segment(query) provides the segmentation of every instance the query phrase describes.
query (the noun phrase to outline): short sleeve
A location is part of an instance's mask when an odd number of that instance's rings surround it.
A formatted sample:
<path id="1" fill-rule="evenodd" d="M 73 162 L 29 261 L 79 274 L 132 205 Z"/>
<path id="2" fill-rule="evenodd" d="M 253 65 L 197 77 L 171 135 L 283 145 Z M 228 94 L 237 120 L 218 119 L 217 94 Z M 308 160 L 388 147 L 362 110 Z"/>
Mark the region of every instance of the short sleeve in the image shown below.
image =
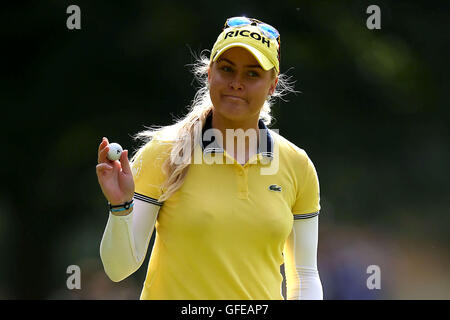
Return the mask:
<path id="1" fill-rule="evenodd" d="M 310 218 L 318 215 L 320 210 L 320 190 L 318 176 L 314 165 L 312 161 L 306 155 L 306 161 L 304 161 L 303 170 L 302 178 L 298 182 L 298 187 L 296 196 L 296 200 L 292 208 L 292 212 L 294 216 L 294 219 Z"/>
<path id="2" fill-rule="evenodd" d="M 131 165 L 135 186 L 135 198 L 141 200 L 155 204 L 162 205 L 158 200 L 161 196 L 163 192 L 162 186 L 166 178 L 166 176 L 163 171 L 163 164 L 164 162 L 170 154 L 169 143 L 153 139 L 142 147 L 141 147 L 133 158 Z"/>

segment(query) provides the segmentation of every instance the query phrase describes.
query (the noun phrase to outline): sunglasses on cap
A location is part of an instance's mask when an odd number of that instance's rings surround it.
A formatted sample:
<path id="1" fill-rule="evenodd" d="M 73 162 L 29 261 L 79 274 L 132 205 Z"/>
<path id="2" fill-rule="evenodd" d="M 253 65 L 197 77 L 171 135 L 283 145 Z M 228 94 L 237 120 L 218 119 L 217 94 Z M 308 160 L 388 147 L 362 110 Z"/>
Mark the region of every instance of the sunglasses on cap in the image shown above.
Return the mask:
<path id="1" fill-rule="evenodd" d="M 227 19 L 224 28 L 225 29 L 228 27 L 239 27 L 249 25 L 253 25 L 258 27 L 263 34 L 269 38 L 274 39 L 278 41 L 279 44 L 280 40 L 280 35 L 277 29 L 270 25 L 256 19 L 244 17 L 233 17 Z"/>
<path id="2" fill-rule="evenodd" d="M 250 25 L 257 26 L 261 32 L 268 38 L 276 40 L 278 43 L 278 58 L 280 61 L 280 35 L 277 29 L 270 25 L 258 20 L 253 18 L 241 17 L 233 17 L 227 19 L 224 26 L 223 30 L 229 27 L 238 27 Z"/>

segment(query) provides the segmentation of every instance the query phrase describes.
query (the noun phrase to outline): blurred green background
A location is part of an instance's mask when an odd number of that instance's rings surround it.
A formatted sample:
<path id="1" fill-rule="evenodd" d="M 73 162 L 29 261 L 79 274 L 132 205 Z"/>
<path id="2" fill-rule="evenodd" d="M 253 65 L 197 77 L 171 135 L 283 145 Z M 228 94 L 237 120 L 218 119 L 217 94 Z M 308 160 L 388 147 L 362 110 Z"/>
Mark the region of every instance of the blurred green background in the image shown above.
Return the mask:
<path id="1" fill-rule="evenodd" d="M 174 117 L 184 115 L 197 86 L 187 65 L 194 61 L 191 51 L 198 54 L 204 49 L 210 50 L 227 17 L 241 15 L 257 18 L 275 26 L 281 32 L 281 70 L 294 78 L 299 94 L 288 96 L 273 107 L 274 122 L 271 127 L 306 151 L 317 167 L 321 188 L 321 206 L 318 266 L 326 299 L 450 299 L 449 250 L 450 197 L 449 188 L 449 102 L 450 2 L 358 1 L 290 1 L 235 3 L 207 1 L 142 1 L 54 1 L 4 4 L 0 13 L 2 48 L 2 65 L 0 95 L 2 135 L 7 140 L 2 159 L 0 201 L 0 299 L 138 299 L 147 269 L 151 248 L 143 265 L 137 272 L 122 282 L 114 283 L 104 273 L 99 254 L 99 246 L 108 216 L 106 202 L 98 185 L 95 172 L 98 145 L 104 135 L 133 152 L 139 145 L 131 137 L 146 126 L 171 124 Z M 81 30 L 68 30 L 66 8 L 73 3 L 81 8 Z M 373 3 L 381 8 L 381 30 L 368 30 L 366 8 Z M 78 265 L 81 269 L 81 290 L 69 290 L 66 286 L 68 265 Z M 369 290 L 366 285 L 369 265 L 378 265 L 381 271 L 381 290 Z"/>

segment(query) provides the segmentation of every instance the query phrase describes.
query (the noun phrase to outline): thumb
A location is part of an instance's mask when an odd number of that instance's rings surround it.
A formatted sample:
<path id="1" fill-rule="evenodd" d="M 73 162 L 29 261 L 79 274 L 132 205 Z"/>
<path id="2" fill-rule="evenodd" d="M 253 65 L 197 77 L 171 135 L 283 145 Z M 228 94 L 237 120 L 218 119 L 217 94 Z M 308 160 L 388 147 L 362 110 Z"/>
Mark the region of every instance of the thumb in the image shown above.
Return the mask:
<path id="1" fill-rule="evenodd" d="M 120 162 L 122 166 L 122 169 L 125 174 L 132 174 L 132 172 L 128 158 L 128 150 L 124 150 L 121 155 Z"/>

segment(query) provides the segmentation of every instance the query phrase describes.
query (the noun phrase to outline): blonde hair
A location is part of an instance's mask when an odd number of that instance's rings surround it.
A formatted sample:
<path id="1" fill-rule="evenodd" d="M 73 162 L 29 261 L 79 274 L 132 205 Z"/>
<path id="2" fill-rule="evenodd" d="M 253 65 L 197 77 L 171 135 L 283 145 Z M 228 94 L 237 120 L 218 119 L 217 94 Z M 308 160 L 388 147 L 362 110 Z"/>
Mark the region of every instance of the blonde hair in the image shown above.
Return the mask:
<path id="1" fill-rule="evenodd" d="M 166 159 L 163 164 L 162 169 L 167 178 L 162 187 L 163 193 L 158 201 L 162 202 L 166 200 L 182 186 L 188 170 L 190 161 L 175 161 L 175 158 L 180 155 L 186 150 L 190 150 L 190 154 L 182 154 L 190 160 L 195 147 L 202 141 L 202 130 L 205 120 L 214 107 L 210 98 L 208 78 L 208 70 L 210 66 L 210 62 L 208 50 L 203 51 L 207 53 L 200 53 L 199 58 L 194 55 L 195 61 L 191 66 L 195 79 L 201 84 L 188 108 L 188 113 L 182 119 L 177 119 L 174 124 L 166 126 L 157 126 L 149 127 L 133 136 L 137 140 L 142 140 L 143 144 L 141 148 L 148 142 L 157 136 L 163 140 L 168 140 L 173 141 L 172 145 L 171 156 Z M 271 107 L 276 98 L 280 98 L 285 101 L 282 96 L 290 92 L 297 93 L 293 88 L 294 82 L 290 82 L 290 78 L 283 74 L 279 74 L 276 88 L 273 94 L 265 101 L 260 113 L 260 117 L 267 126 L 272 122 Z M 277 76 L 274 67 L 271 72 L 274 79 Z M 133 161 L 138 152 L 136 152 L 132 160 Z"/>

